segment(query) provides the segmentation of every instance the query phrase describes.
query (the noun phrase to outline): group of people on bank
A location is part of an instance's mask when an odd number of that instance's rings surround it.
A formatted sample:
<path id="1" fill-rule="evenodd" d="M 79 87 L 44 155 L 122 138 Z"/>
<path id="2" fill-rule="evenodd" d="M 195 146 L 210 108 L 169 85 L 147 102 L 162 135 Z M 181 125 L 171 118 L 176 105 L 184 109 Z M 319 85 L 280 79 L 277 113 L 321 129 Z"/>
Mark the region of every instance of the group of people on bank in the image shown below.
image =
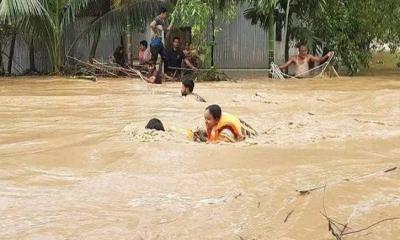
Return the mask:
<path id="1" fill-rule="evenodd" d="M 198 66 L 198 60 L 197 51 L 192 46 L 191 42 L 186 42 L 183 50 L 181 47 L 181 39 L 177 36 L 173 38 L 171 48 L 165 48 L 163 41 L 163 36 L 164 32 L 168 37 L 173 25 L 166 27 L 165 19 L 167 18 L 167 10 L 162 7 L 158 16 L 150 23 L 151 35 L 150 45 L 146 40 L 142 40 L 139 45 L 138 58 L 139 65 L 143 67 L 147 72 L 145 81 L 154 84 L 161 84 L 162 75 L 160 70 L 156 66 L 163 64 L 164 68 L 164 77 L 168 79 L 174 78 L 177 72 L 181 72 L 184 68 L 191 71 L 196 71 Z M 124 67 L 128 65 L 124 54 L 125 48 L 121 46 L 117 48 L 114 54 L 114 58 L 116 63 Z"/>

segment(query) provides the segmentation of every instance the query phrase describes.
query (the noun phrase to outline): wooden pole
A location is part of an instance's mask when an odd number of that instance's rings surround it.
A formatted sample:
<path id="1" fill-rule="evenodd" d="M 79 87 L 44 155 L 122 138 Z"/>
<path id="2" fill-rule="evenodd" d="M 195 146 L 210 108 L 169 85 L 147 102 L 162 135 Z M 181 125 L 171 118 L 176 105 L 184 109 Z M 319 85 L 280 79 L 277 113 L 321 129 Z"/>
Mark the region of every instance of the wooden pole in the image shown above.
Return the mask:
<path id="1" fill-rule="evenodd" d="M 32 72 L 37 72 L 37 70 L 35 66 L 35 53 L 34 44 L 33 40 L 31 40 L 29 46 L 29 59 L 30 67 L 29 71 Z"/>
<path id="2" fill-rule="evenodd" d="M 284 56 L 285 61 L 287 60 L 286 57 L 286 50 L 288 47 L 287 35 L 288 31 L 289 17 L 290 6 L 291 0 L 288 0 L 287 3 L 286 9 L 285 14 L 286 12 L 285 21 L 285 25 L 283 39 L 284 46 L 285 58 Z"/>
<path id="3" fill-rule="evenodd" d="M 212 37 L 211 54 L 211 67 L 214 67 L 214 52 L 215 36 L 215 8 L 213 3 L 212 9 L 211 24 Z"/>
<path id="4" fill-rule="evenodd" d="M 10 50 L 8 60 L 8 73 L 11 74 L 12 72 L 12 68 L 14 55 L 15 49 L 16 37 L 16 33 L 14 33 L 12 37 L 10 48 Z"/>
<path id="5" fill-rule="evenodd" d="M 133 63 L 132 52 L 132 39 L 131 26 L 129 23 L 127 26 L 127 36 L 126 34 L 127 39 L 127 43 L 126 52 L 128 60 L 128 64 L 131 65 Z"/>
<path id="6" fill-rule="evenodd" d="M 95 35 L 93 39 L 92 47 L 89 55 L 89 61 L 92 62 L 95 57 L 99 41 L 101 37 L 101 27 L 99 27 L 96 31 Z"/>
<path id="7" fill-rule="evenodd" d="M 3 58 L 2 54 L 3 55 L 1 51 L 2 47 L 1 41 L 0 43 L 0 74 L 1 76 L 5 74 L 5 71 L 3 63 Z"/>

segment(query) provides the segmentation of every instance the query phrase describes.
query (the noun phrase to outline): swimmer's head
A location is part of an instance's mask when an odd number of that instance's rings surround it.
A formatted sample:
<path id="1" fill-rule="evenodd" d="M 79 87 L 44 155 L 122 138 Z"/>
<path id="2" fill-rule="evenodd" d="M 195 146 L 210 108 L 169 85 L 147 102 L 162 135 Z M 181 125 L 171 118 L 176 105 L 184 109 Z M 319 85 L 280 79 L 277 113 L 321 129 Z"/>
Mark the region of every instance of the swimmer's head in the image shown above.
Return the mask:
<path id="1" fill-rule="evenodd" d="M 150 120 L 147 124 L 145 128 L 148 129 L 160 131 L 165 131 L 164 127 L 162 123 L 159 119 L 154 118 Z"/>
<path id="2" fill-rule="evenodd" d="M 211 105 L 207 107 L 204 114 L 205 123 L 207 130 L 209 130 L 210 131 L 213 127 L 217 125 L 221 117 L 222 113 L 222 111 L 219 105 Z"/>
<path id="3" fill-rule="evenodd" d="M 186 96 L 192 93 L 195 85 L 193 80 L 191 79 L 186 79 L 182 81 L 181 92 L 182 96 Z"/>

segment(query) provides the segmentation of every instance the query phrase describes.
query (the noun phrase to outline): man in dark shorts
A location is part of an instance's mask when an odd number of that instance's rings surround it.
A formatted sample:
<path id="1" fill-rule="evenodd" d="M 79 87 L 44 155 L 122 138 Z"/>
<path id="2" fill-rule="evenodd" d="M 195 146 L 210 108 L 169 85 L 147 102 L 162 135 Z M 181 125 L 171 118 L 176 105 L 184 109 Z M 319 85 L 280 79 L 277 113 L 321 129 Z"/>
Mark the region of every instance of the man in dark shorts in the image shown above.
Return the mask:
<path id="1" fill-rule="evenodd" d="M 164 59 L 165 58 L 164 53 L 165 48 L 162 40 L 162 36 L 164 30 L 168 35 L 168 33 L 172 27 L 172 25 L 170 25 L 167 29 L 166 27 L 165 20 L 167 17 L 167 10 L 163 7 L 161 7 L 160 10 L 159 15 L 152 21 L 150 25 L 151 29 L 151 39 L 150 43 L 151 59 L 150 61 L 154 64 L 158 63 L 157 62 L 158 55 L 160 54 L 162 59 Z"/>

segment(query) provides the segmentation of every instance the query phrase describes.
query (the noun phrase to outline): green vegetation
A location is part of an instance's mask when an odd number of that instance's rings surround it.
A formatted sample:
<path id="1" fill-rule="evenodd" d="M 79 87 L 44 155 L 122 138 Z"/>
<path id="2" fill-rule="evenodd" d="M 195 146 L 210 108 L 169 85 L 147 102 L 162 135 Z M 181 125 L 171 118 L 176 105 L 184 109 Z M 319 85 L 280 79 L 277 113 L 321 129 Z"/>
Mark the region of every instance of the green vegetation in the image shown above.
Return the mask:
<path id="1" fill-rule="evenodd" d="M 397 54 L 393 54 L 389 52 L 376 52 L 372 54 L 371 53 L 371 57 L 369 61 L 369 67 L 360 72 L 361 75 L 367 75 L 371 76 L 376 75 L 398 75 L 400 71 L 400 67 L 399 64 L 400 60 L 400 56 Z"/>
<path id="2" fill-rule="evenodd" d="M 252 7 L 246 12 L 246 16 L 255 24 L 257 23 L 268 29 L 275 21 L 276 12 L 273 9 L 282 9 L 288 16 L 288 39 L 295 39 L 300 42 L 307 43 L 314 52 L 319 48 L 325 47 L 325 48 L 336 51 L 341 65 L 345 67 L 351 75 L 352 74 L 359 72 L 361 68 L 367 66 L 371 57 L 370 45 L 374 42 L 379 43 L 389 43 L 393 52 L 399 47 L 400 41 L 400 25 L 397 23 L 400 16 L 400 1 L 396 0 L 354 0 L 350 1 L 344 0 L 324 0 L 320 1 L 306 0 L 251 0 Z"/>
<path id="3" fill-rule="evenodd" d="M 390 21 L 384 15 L 394 15 L 397 10 L 397 16 L 400 16 L 400 1 L 391 0 L 384 2 L 376 0 L 363 0 L 339 1 L 327 0 L 325 6 L 326 10 L 325 14 L 317 16 L 310 24 L 315 36 L 319 37 L 323 43 L 325 43 L 327 48 L 336 50 L 337 51 L 343 65 L 348 69 L 350 73 L 354 73 L 359 72 L 362 67 L 367 67 L 371 57 L 370 45 L 374 42 L 385 42 L 389 40 L 389 36 L 399 36 L 400 32 L 393 34 L 390 29 L 399 24 Z M 397 49 L 398 43 L 393 42 Z"/>
<path id="4" fill-rule="evenodd" d="M 126 28 L 128 23 L 143 24 L 145 21 L 154 16 L 154 9 L 157 9 L 162 4 L 158 1 L 141 1 L 115 0 L 110 8 L 105 11 L 99 11 L 95 6 L 104 4 L 104 2 L 111 2 L 108 0 L 2 0 L 0 4 L 0 20 L 4 23 L 12 23 L 16 29 L 16 34 L 22 34 L 29 44 L 31 41 L 44 43 L 51 59 L 54 73 L 58 73 L 66 60 L 66 54 L 71 46 L 66 46 L 65 38 L 68 28 L 73 26 L 79 15 L 90 17 L 97 16 L 91 22 L 90 27 L 81 33 L 80 38 L 84 36 L 95 38 L 99 33 L 100 27 L 108 27 L 108 29 L 117 29 Z"/>
<path id="5" fill-rule="evenodd" d="M 172 12 L 169 21 L 178 27 L 183 26 L 192 26 L 193 43 L 198 46 L 205 67 L 214 67 L 213 53 L 215 45 L 215 37 L 221 29 L 224 23 L 230 22 L 237 13 L 238 4 L 246 3 L 251 7 L 243 14 L 254 24 L 259 24 L 266 29 L 270 29 L 277 20 L 284 23 L 284 30 L 283 39 L 286 43 L 286 57 L 288 57 L 288 44 L 290 40 L 305 42 L 311 47 L 312 51 L 320 53 L 324 48 L 336 51 L 340 65 L 345 67 L 351 75 L 356 73 L 371 63 L 371 51 L 370 47 L 374 44 L 388 44 L 394 54 L 400 45 L 400 25 L 398 21 L 400 14 L 400 1 L 396 0 L 243 0 L 170 0 Z M 92 46 L 89 58 L 94 56 L 102 33 L 119 36 L 128 30 L 137 29 L 143 29 L 156 14 L 157 9 L 165 3 L 155 0 L 0 0 L 0 46 L 11 45 L 10 51 L 2 54 L 10 59 L 7 70 L 11 71 L 15 39 L 24 39 L 29 48 L 30 71 L 36 71 L 34 57 L 35 49 L 46 48 L 55 73 L 60 72 L 66 61 L 66 57 L 77 42 L 82 41 L 91 42 Z M 83 18 L 90 23 L 87 29 L 79 29 L 76 40 L 71 44 L 65 41 L 66 35 L 70 29 L 75 27 L 79 18 Z M 0 74 L 4 74 L 6 68 L 0 60 Z"/>
<path id="6" fill-rule="evenodd" d="M 177 27 L 192 26 L 192 41 L 199 49 L 202 54 L 200 56 L 205 68 L 214 67 L 213 53 L 215 45 L 215 36 L 221 29 L 221 25 L 232 20 L 237 13 L 237 6 L 240 1 L 230 0 L 178 0 L 173 2 L 175 3 L 174 10 L 171 17 L 172 18 L 171 22 Z"/>

